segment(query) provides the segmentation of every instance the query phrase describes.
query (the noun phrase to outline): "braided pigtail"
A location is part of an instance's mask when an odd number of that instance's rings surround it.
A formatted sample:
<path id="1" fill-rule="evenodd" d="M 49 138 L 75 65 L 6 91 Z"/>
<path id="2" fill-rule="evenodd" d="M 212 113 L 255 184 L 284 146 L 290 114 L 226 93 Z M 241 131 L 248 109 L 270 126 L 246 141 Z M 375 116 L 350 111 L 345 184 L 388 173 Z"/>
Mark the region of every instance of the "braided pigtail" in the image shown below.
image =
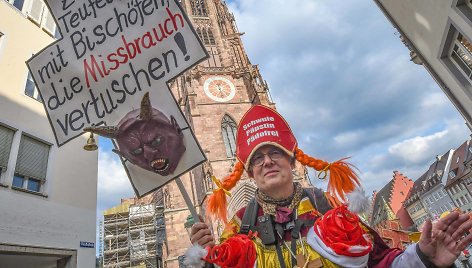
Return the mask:
<path id="1" fill-rule="evenodd" d="M 359 179 L 357 175 L 353 169 L 357 169 L 353 165 L 345 161 L 345 160 L 349 158 L 343 158 L 334 162 L 330 163 L 324 161 L 307 155 L 301 150 L 298 148 L 296 148 L 295 153 L 296 160 L 300 162 L 302 165 L 311 167 L 320 172 L 318 176 L 321 179 L 325 179 L 329 171 L 328 191 L 330 195 L 334 198 L 338 196 L 345 201 L 346 199 L 346 194 L 351 192 L 360 185 Z"/>
<path id="2" fill-rule="evenodd" d="M 209 197 L 207 210 L 210 215 L 219 219 L 226 223 L 228 222 L 227 217 L 227 204 L 226 195 L 232 196 L 231 195 L 230 191 L 240 179 L 244 171 L 244 167 L 242 163 L 238 161 L 235 165 L 232 173 L 221 181 L 212 176 L 212 178 L 217 187 Z"/>

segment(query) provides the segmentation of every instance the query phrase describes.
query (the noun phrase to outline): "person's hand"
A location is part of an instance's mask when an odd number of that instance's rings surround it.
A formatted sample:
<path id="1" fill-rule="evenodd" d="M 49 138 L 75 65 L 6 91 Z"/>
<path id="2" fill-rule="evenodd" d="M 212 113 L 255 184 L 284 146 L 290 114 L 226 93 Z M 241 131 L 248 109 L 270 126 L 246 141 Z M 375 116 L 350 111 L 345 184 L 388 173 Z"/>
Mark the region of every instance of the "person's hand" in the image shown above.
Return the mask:
<path id="1" fill-rule="evenodd" d="M 198 244 L 204 248 L 208 247 L 212 247 L 215 245 L 213 236 L 207 224 L 202 221 L 194 224 L 191 229 L 191 235 L 190 239 L 192 244 Z"/>
<path id="2" fill-rule="evenodd" d="M 461 214 L 458 212 L 452 212 L 445 217 L 432 224 L 430 220 L 427 220 L 424 225 L 418 245 L 420 249 L 429 259 L 432 263 L 439 267 L 447 267 L 451 266 L 460 254 L 472 241 L 472 234 L 468 233 L 472 226 L 472 220 L 468 214 Z"/>

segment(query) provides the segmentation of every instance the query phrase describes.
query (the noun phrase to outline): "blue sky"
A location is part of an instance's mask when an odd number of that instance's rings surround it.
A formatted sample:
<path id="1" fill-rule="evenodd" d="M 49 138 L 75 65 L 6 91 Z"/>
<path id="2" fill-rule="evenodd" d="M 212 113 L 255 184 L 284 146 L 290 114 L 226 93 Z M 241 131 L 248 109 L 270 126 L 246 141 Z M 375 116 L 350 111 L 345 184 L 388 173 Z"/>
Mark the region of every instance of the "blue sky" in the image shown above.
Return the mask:
<path id="1" fill-rule="evenodd" d="M 228 2 L 240 30 L 246 51 L 252 64 L 258 65 L 281 114 L 287 119 L 298 140 L 300 148 L 313 156 L 330 161 L 346 156 L 352 156 L 351 161 L 360 169 L 360 176 L 367 194 L 371 194 L 373 190 L 379 190 L 393 177 L 393 171 L 397 170 L 415 181 L 424 172 L 438 155 L 457 147 L 469 137 L 470 133 L 461 116 L 423 67 L 410 62 L 408 49 L 402 44 L 397 33 L 378 8 L 373 1 L 355 0 L 340 2 L 313 0 L 241 0 Z M 133 191 L 121 165 L 111 151 L 110 142 L 100 138 L 98 190 L 98 216 L 105 209 L 119 204 L 121 198 L 133 196 Z"/>

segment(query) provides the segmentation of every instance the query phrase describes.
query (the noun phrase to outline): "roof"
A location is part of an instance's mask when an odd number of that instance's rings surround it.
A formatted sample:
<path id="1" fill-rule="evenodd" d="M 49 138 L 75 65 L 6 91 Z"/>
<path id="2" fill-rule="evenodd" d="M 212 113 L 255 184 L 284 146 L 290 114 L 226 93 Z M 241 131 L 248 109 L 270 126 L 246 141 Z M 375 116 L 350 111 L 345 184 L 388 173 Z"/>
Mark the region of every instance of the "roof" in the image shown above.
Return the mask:
<path id="1" fill-rule="evenodd" d="M 405 206 L 408 206 L 417 201 L 421 195 L 428 192 L 442 182 L 442 178 L 444 174 L 450 155 L 453 150 L 450 150 L 441 156 L 437 156 L 435 161 L 431 164 L 428 170 L 415 181 L 413 186 L 408 197 L 405 201 Z"/>
<path id="2" fill-rule="evenodd" d="M 458 181 L 463 177 L 469 174 L 471 170 L 470 167 L 466 166 L 466 163 L 472 159 L 472 154 L 469 149 L 470 140 L 467 141 L 460 145 L 453 153 L 450 168 L 449 174 L 452 170 L 454 172 L 455 176 L 452 177 L 447 174 L 447 181 L 446 186 L 453 184 Z"/>
<path id="3" fill-rule="evenodd" d="M 373 208 L 371 221 L 371 225 L 374 226 L 379 222 L 385 219 L 387 219 L 388 215 L 387 211 L 384 208 L 385 204 L 389 204 L 391 196 L 391 193 L 393 189 L 393 179 L 392 179 L 377 193 L 376 194 L 373 203 Z"/>

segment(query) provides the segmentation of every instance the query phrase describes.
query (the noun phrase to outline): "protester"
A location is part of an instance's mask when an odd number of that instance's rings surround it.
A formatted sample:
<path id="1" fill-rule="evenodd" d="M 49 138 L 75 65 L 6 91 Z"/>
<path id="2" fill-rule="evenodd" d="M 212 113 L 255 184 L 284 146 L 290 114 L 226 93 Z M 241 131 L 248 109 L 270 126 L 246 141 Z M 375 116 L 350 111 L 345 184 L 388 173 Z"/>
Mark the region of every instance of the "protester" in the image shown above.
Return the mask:
<path id="1" fill-rule="evenodd" d="M 468 215 L 453 212 L 433 224 L 429 221 L 425 223 L 419 243 L 410 245 L 405 251 L 395 248 L 389 248 L 375 231 L 360 220 L 356 213 L 366 208 L 367 203 L 357 177 L 350 164 L 344 159 L 331 163 L 305 155 L 297 146 L 297 141 L 285 120 L 276 111 L 261 105 L 255 105 L 245 114 L 240 123 L 237 135 L 237 162 L 231 175 L 216 183 L 218 187 L 210 198 L 207 207 L 208 213 L 226 222 L 226 196 L 239 180 L 244 170 L 253 179 L 258 188 L 255 196 L 247 206 L 238 211 L 227 225 L 221 237 L 221 244 L 217 245 L 207 224 L 203 222 L 195 223 L 191 230 L 191 242 L 195 246 L 186 253 L 187 264 L 196 267 L 215 264 L 221 267 L 373 267 L 450 267 L 461 253 L 472 241 L 472 235 L 464 235 L 472 226 L 472 221 Z M 294 182 L 292 170 L 296 161 L 319 171 L 320 178 L 328 178 L 328 192 L 325 193 L 318 189 L 311 190 L 303 189 L 299 183 Z"/>

